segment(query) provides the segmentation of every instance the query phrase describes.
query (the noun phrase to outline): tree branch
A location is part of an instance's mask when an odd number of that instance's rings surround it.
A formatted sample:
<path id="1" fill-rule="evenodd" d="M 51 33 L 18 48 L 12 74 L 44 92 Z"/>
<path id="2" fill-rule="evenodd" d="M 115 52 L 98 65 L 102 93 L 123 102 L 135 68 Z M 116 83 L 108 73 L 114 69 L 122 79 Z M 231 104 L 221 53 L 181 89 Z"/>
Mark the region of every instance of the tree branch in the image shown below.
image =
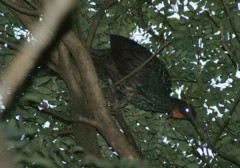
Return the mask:
<path id="1" fill-rule="evenodd" d="M 76 38 L 78 36 L 74 32 L 70 31 L 64 36 L 64 42 L 71 52 L 78 66 L 81 78 L 83 87 L 84 92 L 85 91 L 88 108 L 91 112 L 94 118 L 97 122 L 101 123 L 101 127 L 97 129 L 102 136 L 103 136 L 108 144 L 111 145 L 114 150 L 117 151 L 120 157 L 127 157 L 130 159 L 140 159 L 140 157 L 136 151 L 128 147 L 130 145 L 124 136 L 119 130 L 116 125 L 110 113 L 107 108 L 106 103 L 104 99 L 102 91 L 99 86 L 95 68 L 89 52 L 87 47 L 80 39 Z"/>
<path id="2" fill-rule="evenodd" d="M 84 123 L 94 127 L 98 129 L 102 127 L 97 121 L 83 117 L 76 117 L 74 118 L 61 113 L 56 111 L 52 109 L 50 109 L 45 106 L 42 106 L 40 107 L 44 109 L 42 110 L 48 114 L 52 115 L 61 120 L 65 122 L 72 123 Z"/>
<path id="3" fill-rule="evenodd" d="M 236 31 L 236 27 L 232 17 L 229 10 L 228 6 L 226 4 L 225 0 L 221 0 L 222 3 L 226 12 L 228 17 L 229 17 L 230 22 L 234 32 L 235 33 L 238 40 L 240 43 L 240 36 L 237 30 Z"/>
<path id="4" fill-rule="evenodd" d="M 73 122 L 77 122 L 79 121 L 75 118 L 71 118 L 71 117 L 66 115 L 62 113 L 46 107 L 47 106 L 39 106 L 44 109 L 42 111 L 55 117 L 64 122 L 73 123 Z"/>
<path id="5" fill-rule="evenodd" d="M 215 25 L 219 27 L 220 31 L 221 39 L 221 43 L 224 50 L 228 52 L 228 54 L 227 54 L 233 65 L 236 67 L 236 64 L 240 65 L 240 63 L 236 57 L 234 53 L 235 53 L 234 50 L 233 50 L 226 44 L 226 40 L 225 40 L 223 27 L 222 23 L 220 23 L 217 21 L 216 20 L 213 15 L 212 17 L 211 14 L 209 12 L 205 12 L 208 17 L 212 20 Z"/>
<path id="6" fill-rule="evenodd" d="M 30 0 L 25 0 L 27 3 L 31 5 L 34 9 L 38 9 L 39 7 L 34 3 Z"/>
<path id="7" fill-rule="evenodd" d="M 28 9 L 28 8 L 21 7 L 18 5 L 9 1 L 10 0 L 0 0 L 0 2 L 1 2 L 7 6 L 8 6 L 13 9 L 19 12 L 20 13 L 31 16 L 38 16 L 40 15 L 40 11 Z"/>
<path id="8" fill-rule="evenodd" d="M 202 133 L 201 133 L 199 128 L 193 119 L 191 122 L 197 133 L 202 141 L 206 143 L 210 149 L 212 149 L 213 152 L 217 154 L 222 158 L 238 166 L 240 166 L 240 160 L 239 160 L 236 158 L 227 154 L 224 152 L 219 151 L 214 145 L 211 141 L 211 140 L 204 137 Z"/>
<path id="9" fill-rule="evenodd" d="M 2 131 L 2 126 L 0 129 L 0 167 L 5 168 L 17 168 L 17 167 L 14 161 L 12 156 L 11 155 L 11 154 L 7 148 L 6 143 L 7 142 L 5 136 L 3 129 Z"/>
<path id="10" fill-rule="evenodd" d="M 210 164 L 212 163 L 208 162 L 210 161 L 206 159 L 206 158 L 199 154 L 198 150 L 197 152 L 197 148 L 196 146 L 193 150 L 193 153 L 203 161 L 203 163 L 205 163 L 208 168 L 213 168 L 214 166 Z"/>
<path id="11" fill-rule="evenodd" d="M 31 43 L 26 42 L 24 45 L 15 56 L 14 59 L 6 70 L 1 77 L 0 89 L 0 93 L 2 97 L 1 106 L 2 104 L 1 110 L 3 110 L 9 103 L 17 89 L 24 81 L 30 71 L 34 66 L 41 54 L 43 53 L 55 36 L 55 32 L 63 19 L 73 6 L 75 1 L 71 0 L 66 1 L 64 0 L 59 0 L 50 3 L 47 7 L 46 11 L 44 14 L 44 21 L 40 23 L 35 26 L 32 32 L 33 36 L 37 39 L 37 43 L 35 45 Z"/>
<path id="12" fill-rule="evenodd" d="M 235 67 L 236 67 L 236 62 L 239 66 L 240 64 L 240 63 L 234 54 L 234 51 L 231 49 L 229 47 L 226 43 L 223 30 L 223 26 L 221 22 L 220 25 L 220 29 L 221 41 L 223 48 L 224 49 L 228 52 L 230 59 Z"/>
<path id="13" fill-rule="evenodd" d="M 105 1 L 101 9 L 93 16 L 93 20 L 91 25 L 90 28 L 87 39 L 87 44 L 88 48 L 91 48 L 92 43 L 96 32 L 97 28 L 99 25 L 101 20 L 104 15 L 106 10 L 112 5 L 118 1 L 116 0 L 108 0 L 106 1 Z"/>
<path id="14" fill-rule="evenodd" d="M 116 109 L 114 112 L 115 117 L 117 120 L 124 133 L 124 134 L 126 137 L 128 141 L 134 149 L 134 150 L 138 151 L 139 155 L 142 157 L 143 157 L 141 152 L 138 147 L 134 138 L 128 125 L 122 113 L 120 112 L 122 111 L 118 111 L 121 109 Z"/>
<path id="15" fill-rule="evenodd" d="M 238 91 L 237 96 L 234 100 L 233 104 L 229 112 L 229 115 L 227 119 L 224 123 L 220 129 L 219 133 L 218 133 L 213 142 L 215 144 L 216 144 L 219 138 L 222 134 L 225 129 L 229 124 L 232 118 L 232 116 L 240 100 L 240 91 L 239 93 Z"/>
<path id="16" fill-rule="evenodd" d="M 146 64 L 154 58 L 158 53 L 162 51 L 162 49 L 166 47 L 166 46 L 170 44 L 170 42 L 165 42 L 158 50 L 155 54 L 153 54 L 140 65 L 135 69 L 131 72 L 116 82 L 111 86 L 112 88 L 118 85 L 123 82 L 123 81 L 127 79 L 143 68 Z"/>

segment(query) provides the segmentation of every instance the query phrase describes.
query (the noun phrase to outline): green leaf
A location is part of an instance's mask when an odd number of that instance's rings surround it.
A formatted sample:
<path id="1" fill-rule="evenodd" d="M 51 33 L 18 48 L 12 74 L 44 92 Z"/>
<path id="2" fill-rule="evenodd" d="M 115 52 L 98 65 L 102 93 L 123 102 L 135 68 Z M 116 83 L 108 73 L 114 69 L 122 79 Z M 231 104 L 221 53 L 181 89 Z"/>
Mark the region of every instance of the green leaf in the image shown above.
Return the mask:
<path id="1" fill-rule="evenodd" d="M 84 150 L 84 148 L 80 146 L 74 146 L 73 150 L 71 150 L 75 153 L 79 152 L 83 152 Z"/>
<path id="2" fill-rule="evenodd" d="M 199 165 L 198 165 L 194 163 L 187 165 L 187 168 L 200 168 Z"/>
<path id="3" fill-rule="evenodd" d="M 182 160 L 178 159 L 179 160 L 175 160 L 174 163 L 179 166 L 185 166 L 186 163 Z"/>

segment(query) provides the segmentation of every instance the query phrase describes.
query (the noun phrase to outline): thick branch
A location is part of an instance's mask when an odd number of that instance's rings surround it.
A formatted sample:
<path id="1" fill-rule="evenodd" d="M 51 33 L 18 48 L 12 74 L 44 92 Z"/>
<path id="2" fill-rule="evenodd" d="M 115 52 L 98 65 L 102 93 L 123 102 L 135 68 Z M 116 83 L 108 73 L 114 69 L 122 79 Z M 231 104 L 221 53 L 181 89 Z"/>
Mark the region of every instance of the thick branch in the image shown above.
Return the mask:
<path id="1" fill-rule="evenodd" d="M 135 140 L 128 125 L 127 124 L 127 123 L 123 115 L 119 110 L 119 108 L 117 112 L 114 112 L 115 116 L 115 117 L 117 120 L 124 133 L 124 134 L 126 137 L 128 141 L 134 149 L 134 150 L 138 151 L 139 155 L 142 157 L 141 151 L 139 150 Z"/>
<path id="2" fill-rule="evenodd" d="M 103 7 L 93 16 L 93 20 L 91 25 L 90 28 L 87 39 L 87 45 L 90 49 L 91 47 L 91 45 L 96 32 L 97 28 L 99 25 L 101 20 L 104 15 L 106 10 L 112 5 L 116 2 L 118 1 L 116 0 L 107 0 L 103 5 Z"/>
<path id="3" fill-rule="evenodd" d="M 46 11 L 44 15 L 44 22 L 37 24 L 34 28 L 32 32 L 33 36 L 37 39 L 37 43 L 35 45 L 26 42 L 14 58 L 13 62 L 9 66 L 1 77 L 1 81 L 0 90 L 2 98 L 1 105 L 7 106 L 18 87 L 22 84 L 30 71 L 34 66 L 36 62 L 39 57 L 48 46 L 55 36 L 55 32 L 60 24 L 65 15 L 69 12 L 73 5 L 75 1 L 73 0 L 66 1 L 64 0 L 58 0 L 53 2 L 48 5 Z"/>
<path id="4" fill-rule="evenodd" d="M 31 16 L 39 16 L 40 14 L 40 12 L 36 10 L 26 9 L 28 8 L 20 7 L 19 5 L 9 1 L 10 0 L 0 0 L 0 2 L 1 2 L 6 5 L 15 10 L 23 14 Z"/>
<path id="5" fill-rule="evenodd" d="M 4 132 L 1 127 L 0 132 L 0 167 L 5 168 L 17 168 L 17 167 L 14 162 L 12 156 L 11 156 L 9 151 L 7 150 L 6 141 L 5 137 Z"/>
<path id="6" fill-rule="evenodd" d="M 155 54 L 153 54 L 147 59 L 139 66 L 131 72 L 116 82 L 111 86 L 114 87 L 121 83 L 125 80 L 127 79 L 143 68 L 146 64 L 154 58 L 158 53 L 162 51 L 163 47 L 164 48 L 169 44 L 171 43 L 169 42 L 167 42 L 163 44 L 158 50 Z"/>
<path id="7" fill-rule="evenodd" d="M 82 81 L 83 81 L 83 88 L 86 94 L 86 98 L 89 109 L 93 115 L 94 119 L 100 123 L 101 123 L 101 128 L 98 128 L 99 133 L 104 137 L 108 144 L 112 146 L 115 151 L 117 151 L 120 157 L 127 157 L 131 159 L 140 159 L 140 158 L 137 152 L 130 148 L 129 149 L 129 144 L 123 134 L 120 132 L 112 118 L 110 113 L 107 109 L 106 103 L 104 100 L 103 94 L 98 84 L 98 80 L 94 66 L 90 55 L 87 49 L 88 47 L 84 45 L 84 43 L 78 39 L 74 32 L 70 31 L 65 35 L 64 40 L 65 45 L 69 48 L 78 66 Z"/>

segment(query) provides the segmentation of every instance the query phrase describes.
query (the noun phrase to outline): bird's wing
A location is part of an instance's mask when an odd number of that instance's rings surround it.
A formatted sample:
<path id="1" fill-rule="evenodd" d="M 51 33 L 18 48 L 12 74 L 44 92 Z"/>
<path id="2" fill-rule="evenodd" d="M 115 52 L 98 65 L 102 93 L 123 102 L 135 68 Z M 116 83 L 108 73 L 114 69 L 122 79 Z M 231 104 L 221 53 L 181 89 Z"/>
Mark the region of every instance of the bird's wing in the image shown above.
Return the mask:
<path id="1" fill-rule="evenodd" d="M 127 75 L 142 64 L 147 58 L 148 58 L 153 54 L 149 50 L 143 47 L 134 41 L 121 36 L 115 35 L 111 35 L 111 46 L 112 54 L 116 63 L 118 69 L 122 75 Z M 159 61 L 158 57 L 154 57 L 151 61 L 146 64 L 141 70 L 134 75 L 134 79 L 136 84 L 149 96 L 153 94 L 160 96 L 169 96 L 171 89 L 171 82 L 169 78 L 169 74 L 163 63 Z"/>

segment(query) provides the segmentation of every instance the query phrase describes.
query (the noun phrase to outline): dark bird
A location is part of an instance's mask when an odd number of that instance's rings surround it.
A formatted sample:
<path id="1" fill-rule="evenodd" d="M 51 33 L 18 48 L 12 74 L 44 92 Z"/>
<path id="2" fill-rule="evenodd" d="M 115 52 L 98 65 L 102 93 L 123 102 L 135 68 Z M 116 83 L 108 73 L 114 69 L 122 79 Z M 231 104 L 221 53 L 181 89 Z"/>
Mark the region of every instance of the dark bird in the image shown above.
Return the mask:
<path id="1" fill-rule="evenodd" d="M 164 64 L 156 57 L 155 57 L 150 61 L 141 69 L 132 76 L 125 81 L 128 86 L 134 90 L 134 95 L 131 101 L 132 104 L 140 109 L 147 111 L 157 112 L 164 113 L 169 113 L 173 118 L 182 119 L 186 119 L 191 120 L 195 118 L 195 112 L 193 106 L 184 101 L 170 96 L 171 90 L 171 81 L 169 78 L 169 74 Z M 116 35 L 111 35 L 111 50 L 113 58 L 118 70 L 123 76 L 127 75 L 138 67 L 148 58 L 153 54 L 147 49 L 141 46 L 137 43 L 127 38 Z"/>

